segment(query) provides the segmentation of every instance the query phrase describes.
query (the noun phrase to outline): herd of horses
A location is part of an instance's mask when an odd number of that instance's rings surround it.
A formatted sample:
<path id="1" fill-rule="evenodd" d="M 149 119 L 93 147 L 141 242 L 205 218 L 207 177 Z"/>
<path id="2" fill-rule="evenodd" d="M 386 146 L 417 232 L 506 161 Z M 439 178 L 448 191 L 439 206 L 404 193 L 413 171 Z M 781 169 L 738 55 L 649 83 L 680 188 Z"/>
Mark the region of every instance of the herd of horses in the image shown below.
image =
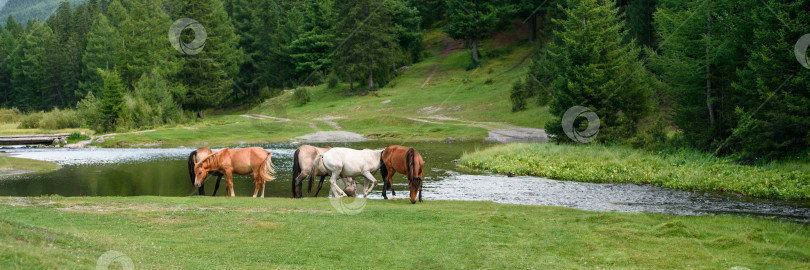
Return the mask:
<path id="1" fill-rule="evenodd" d="M 424 161 L 418 151 L 412 148 L 395 145 L 376 150 L 366 149 L 360 150 L 338 147 L 317 147 L 305 144 L 294 151 L 292 177 L 292 198 L 303 198 L 302 189 L 304 180 L 309 178 L 307 193 L 311 194 L 315 176 L 320 178 L 314 197 L 317 196 L 322 187 L 325 178 L 329 176 L 330 190 L 332 197 L 357 196 L 357 183 L 354 179 L 361 176 L 365 179 L 362 192 L 365 198 L 376 186 L 378 180 L 372 175 L 380 170 L 383 182 L 383 197 L 387 199 L 387 189 L 391 189 L 393 199 L 397 199 L 393 186 L 393 177 L 395 173 L 405 174 L 409 182 L 410 196 L 411 203 L 422 202 L 422 182 Z M 226 188 L 227 196 L 235 196 L 233 185 L 233 174 L 252 176 L 255 186 L 253 197 L 264 197 L 265 183 L 275 179 L 274 166 L 271 159 L 272 154 L 261 147 L 253 147 L 237 149 L 225 148 L 216 152 L 205 146 L 192 151 L 188 158 L 188 170 L 190 179 L 193 185 L 198 188 L 199 195 L 205 195 L 203 183 L 208 175 L 218 176 L 213 194 L 215 196 L 223 176 L 226 178 Z M 346 189 L 341 189 L 337 184 L 339 178 L 344 184 Z"/>

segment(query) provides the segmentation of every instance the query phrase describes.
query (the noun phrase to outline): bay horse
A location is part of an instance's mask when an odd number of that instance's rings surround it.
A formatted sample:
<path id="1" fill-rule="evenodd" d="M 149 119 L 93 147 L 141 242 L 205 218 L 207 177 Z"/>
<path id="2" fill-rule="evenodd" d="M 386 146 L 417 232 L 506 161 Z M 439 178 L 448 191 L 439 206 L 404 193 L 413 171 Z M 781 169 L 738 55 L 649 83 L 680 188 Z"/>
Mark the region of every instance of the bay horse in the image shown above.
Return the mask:
<path id="1" fill-rule="evenodd" d="M 188 170 L 191 183 L 194 187 L 195 183 L 195 176 L 194 167 L 197 162 L 209 156 L 214 153 L 210 148 L 206 147 L 202 147 L 191 152 L 188 158 Z M 215 188 L 212 196 L 215 196 L 220 184 L 221 180 L 224 175 L 218 172 L 214 171 L 212 172 L 208 172 L 212 175 L 217 177 Z M 199 195 L 204 196 L 205 194 L 204 186 L 201 185 L 198 189 Z"/>
<path id="2" fill-rule="evenodd" d="M 397 145 L 393 145 L 385 148 L 381 155 L 383 165 L 380 169 L 383 180 L 383 197 L 387 199 L 386 191 L 389 186 L 391 188 L 393 199 L 396 200 L 395 192 L 392 184 L 392 178 L 395 173 L 405 174 L 409 180 L 410 198 L 411 203 L 416 204 L 417 192 L 419 202 L 422 202 L 422 185 L 424 161 L 418 151 L 413 148 L 409 148 Z"/>
<path id="3" fill-rule="evenodd" d="M 317 165 L 322 164 L 330 174 L 331 194 L 336 198 L 348 195 L 336 185 L 336 180 L 342 176 L 349 177 L 355 177 L 362 176 L 365 178 L 364 185 L 364 198 L 377 186 L 377 181 L 372 175 L 384 165 L 381 158 L 382 149 L 378 150 L 372 150 L 368 149 L 360 150 L 336 147 L 331 149 L 325 153 L 317 156 L 310 171 L 310 183 L 314 178 L 314 171 Z M 370 180 L 372 183 L 371 187 L 368 186 Z"/>
<path id="4" fill-rule="evenodd" d="M 235 197 L 235 193 L 233 187 L 233 174 L 248 175 L 252 175 L 255 186 L 253 197 L 256 197 L 260 188 L 262 191 L 261 197 L 264 197 L 265 187 L 266 181 L 270 181 L 275 180 L 273 166 L 271 159 L 272 154 L 259 147 L 249 147 L 251 148 L 232 149 L 226 148 L 216 152 L 205 158 L 195 164 L 195 186 L 201 187 L 209 171 L 215 171 L 224 174 L 226 178 L 226 191 L 231 197 Z"/>
<path id="5" fill-rule="evenodd" d="M 303 180 L 307 178 L 311 172 L 308 170 L 304 171 L 300 168 L 310 168 L 317 156 L 326 152 L 332 148 L 331 146 L 323 147 L 317 147 L 309 145 L 302 145 L 294 151 L 293 159 L 292 182 L 292 192 L 293 198 L 302 198 L 302 188 Z M 329 174 L 321 163 L 315 170 L 315 176 L 321 176 L 320 181 L 314 197 L 317 197 L 325 178 Z M 343 177 L 342 179 L 346 187 L 345 192 L 351 196 L 356 196 L 356 182 L 351 179 Z M 309 183 L 308 193 L 311 193 L 313 182 Z"/>

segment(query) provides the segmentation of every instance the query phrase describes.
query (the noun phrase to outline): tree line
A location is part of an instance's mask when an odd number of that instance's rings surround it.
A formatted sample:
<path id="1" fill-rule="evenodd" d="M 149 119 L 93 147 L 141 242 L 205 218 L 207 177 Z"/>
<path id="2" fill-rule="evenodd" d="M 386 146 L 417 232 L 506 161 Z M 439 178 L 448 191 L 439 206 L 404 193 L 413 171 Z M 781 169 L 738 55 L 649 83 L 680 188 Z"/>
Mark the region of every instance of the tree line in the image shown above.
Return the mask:
<path id="1" fill-rule="evenodd" d="M 552 33 L 548 44 L 542 44 L 531 64 L 528 75 L 512 89 L 513 110 L 523 110 L 529 102 L 548 104 L 556 119 L 545 126 L 557 141 L 572 141 L 562 129 L 562 116 L 572 106 L 585 106 L 598 114 L 601 126 L 596 139 L 600 141 L 618 141 L 644 147 L 670 146 L 675 145 L 695 148 L 721 155 L 732 155 L 746 163 L 789 158 L 807 159 L 810 140 L 810 71 L 797 60 L 793 49 L 798 40 L 810 30 L 810 1 L 730 1 L 634 0 L 617 2 L 601 0 L 566 0 L 553 3 L 557 11 L 550 12 Z M 578 118 L 574 127 L 583 130 L 589 123 Z M 668 136 L 671 126 L 678 129 L 674 136 Z"/>

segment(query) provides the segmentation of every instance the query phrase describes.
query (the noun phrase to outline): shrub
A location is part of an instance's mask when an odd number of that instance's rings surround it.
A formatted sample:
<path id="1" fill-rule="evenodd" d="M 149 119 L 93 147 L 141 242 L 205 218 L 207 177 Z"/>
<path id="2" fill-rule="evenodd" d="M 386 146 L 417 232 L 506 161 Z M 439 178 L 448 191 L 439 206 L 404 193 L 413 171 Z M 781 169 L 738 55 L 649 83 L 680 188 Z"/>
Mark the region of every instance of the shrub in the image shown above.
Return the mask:
<path id="1" fill-rule="evenodd" d="M 336 87 L 339 83 L 339 77 L 333 72 L 328 76 L 327 81 L 327 87 L 330 89 L 332 89 Z"/>
<path id="2" fill-rule="evenodd" d="M 80 122 L 78 118 L 75 110 L 66 109 L 62 110 L 56 108 L 49 112 L 43 114 L 42 118 L 39 124 L 39 128 L 44 129 L 59 129 L 76 128 L 80 127 Z"/>
<path id="3" fill-rule="evenodd" d="M 512 111 L 515 112 L 525 110 L 527 102 L 526 101 L 530 96 L 530 95 L 524 86 L 524 83 L 519 80 L 514 82 L 512 88 L 510 92 L 510 98 L 512 105 Z"/>
<path id="4" fill-rule="evenodd" d="M 4 109 L 0 109 L 0 123 L 15 123 L 20 121 L 25 115 L 21 113 L 18 109 L 14 108 L 9 109 L 3 108 Z"/>
<path id="5" fill-rule="evenodd" d="M 76 111 L 68 109 L 66 110 L 61 110 L 57 108 L 49 112 L 34 112 L 24 117 L 21 122 L 18 128 L 31 129 L 57 129 L 78 128 L 81 124 L 77 115 Z"/>
<path id="6" fill-rule="evenodd" d="M 29 114 L 25 116 L 24 116 L 21 122 L 18 126 L 18 128 L 23 129 L 34 129 L 39 128 L 39 123 L 43 117 L 44 112 L 33 112 Z"/>
<path id="7" fill-rule="evenodd" d="M 308 103 L 309 102 L 311 97 L 307 88 L 301 87 L 294 89 L 293 96 L 294 100 L 300 105 L 304 105 Z"/>
<path id="8" fill-rule="evenodd" d="M 102 121 L 100 110 L 100 101 L 96 99 L 92 92 L 89 92 L 85 98 L 78 102 L 77 107 L 77 116 L 82 125 L 98 131 L 101 127 Z"/>

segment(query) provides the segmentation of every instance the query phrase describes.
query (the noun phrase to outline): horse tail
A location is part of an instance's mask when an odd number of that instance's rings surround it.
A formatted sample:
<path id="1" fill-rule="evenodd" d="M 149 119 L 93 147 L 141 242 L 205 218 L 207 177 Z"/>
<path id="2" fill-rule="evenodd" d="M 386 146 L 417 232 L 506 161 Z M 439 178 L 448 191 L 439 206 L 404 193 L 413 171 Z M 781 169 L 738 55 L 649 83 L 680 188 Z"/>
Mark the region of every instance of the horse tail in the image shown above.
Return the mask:
<path id="1" fill-rule="evenodd" d="M 293 156 L 293 160 L 292 179 L 292 190 L 293 198 L 296 198 L 297 195 L 296 190 L 296 178 L 300 175 L 301 171 L 301 170 L 298 158 L 299 153 L 300 149 L 296 149 Z"/>
<path id="2" fill-rule="evenodd" d="M 274 166 L 271 159 L 272 154 L 266 151 L 267 155 L 263 163 L 260 165 L 259 170 L 261 174 L 262 178 L 263 178 L 267 181 L 271 181 L 275 179 L 274 174 L 275 176 Z"/>
<path id="3" fill-rule="evenodd" d="M 188 170 L 191 183 L 194 185 L 195 179 L 195 174 L 194 170 L 196 157 L 197 155 L 197 151 L 195 150 L 190 153 L 190 154 L 188 158 Z"/>
<path id="4" fill-rule="evenodd" d="M 415 177 L 415 163 L 414 159 L 415 155 L 415 149 L 413 148 L 409 148 L 406 154 L 406 159 L 407 175 L 409 182 L 409 184 L 413 185 L 413 180 Z"/>
<path id="5" fill-rule="evenodd" d="M 381 152 L 380 161 L 380 170 L 383 182 L 383 190 L 386 190 L 388 186 L 388 182 L 387 178 L 388 174 L 388 169 L 384 161 L 383 157 L 388 147 L 387 147 Z"/>
<path id="6" fill-rule="evenodd" d="M 318 155 L 313 161 L 309 176 L 308 194 L 311 194 L 311 190 L 314 183 L 315 170 L 317 167 L 323 156 L 324 155 Z"/>

